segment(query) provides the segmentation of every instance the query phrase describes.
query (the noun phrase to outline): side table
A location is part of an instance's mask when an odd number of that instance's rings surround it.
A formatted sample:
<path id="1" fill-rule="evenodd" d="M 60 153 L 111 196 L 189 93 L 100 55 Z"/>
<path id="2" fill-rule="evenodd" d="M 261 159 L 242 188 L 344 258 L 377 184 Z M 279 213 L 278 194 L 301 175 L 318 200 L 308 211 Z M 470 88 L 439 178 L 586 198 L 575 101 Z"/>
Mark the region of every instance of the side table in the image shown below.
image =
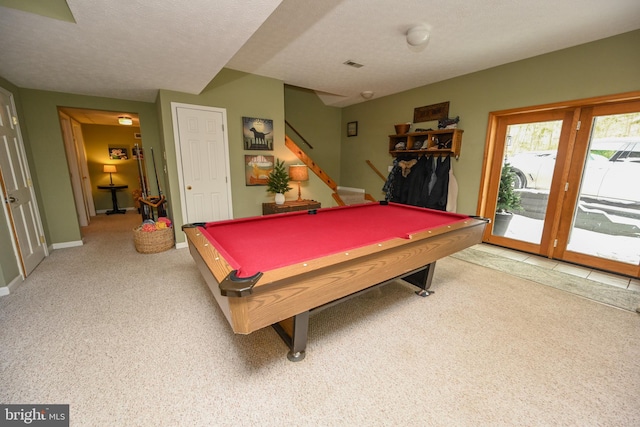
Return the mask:
<path id="1" fill-rule="evenodd" d="M 312 200 L 304 200 L 300 201 L 285 201 L 285 203 L 280 205 L 273 203 L 263 203 L 262 206 L 263 215 L 282 213 L 288 212 L 308 210 L 317 209 L 321 208 L 321 204 L 319 202 Z"/>
<path id="2" fill-rule="evenodd" d="M 108 185 L 106 186 L 98 186 L 99 189 L 110 190 L 112 198 L 112 210 L 105 211 L 107 215 L 114 214 L 123 214 L 127 211 L 123 209 L 119 209 L 117 200 L 116 191 L 128 188 L 128 185 Z"/>

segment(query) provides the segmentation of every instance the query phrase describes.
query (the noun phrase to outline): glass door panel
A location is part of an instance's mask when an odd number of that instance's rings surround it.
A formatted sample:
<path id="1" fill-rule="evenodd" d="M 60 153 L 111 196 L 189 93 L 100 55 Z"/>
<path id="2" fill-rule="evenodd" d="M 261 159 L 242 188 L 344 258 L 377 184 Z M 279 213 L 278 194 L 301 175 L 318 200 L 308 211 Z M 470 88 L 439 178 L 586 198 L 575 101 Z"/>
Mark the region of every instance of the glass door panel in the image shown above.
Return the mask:
<path id="1" fill-rule="evenodd" d="M 513 124 L 506 126 L 505 147 L 501 170 L 502 179 L 496 206 L 496 214 L 495 223 L 492 231 L 493 235 L 535 244 L 541 244 L 550 191 L 554 174 L 559 143 L 563 127 L 563 119 L 530 123 Z M 505 202 L 505 195 L 508 185 L 512 188 L 515 198 L 520 201 L 511 206 Z M 506 211 L 510 214 L 503 219 L 502 211 Z M 508 173 L 511 177 L 505 181 Z"/>
<path id="2" fill-rule="evenodd" d="M 595 99 L 596 103 L 554 108 L 503 111 L 490 116 L 478 214 L 493 220 L 484 231 L 484 242 L 634 277 L 640 277 L 640 96 L 619 99 Z M 512 209 L 512 220 L 502 231 L 499 225 L 503 188 L 507 188 L 520 200 L 519 209 Z M 512 172 L 511 181 L 504 186 L 506 168 Z"/>
<path id="3" fill-rule="evenodd" d="M 588 149 L 579 192 L 574 212 L 573 220 L 566 249 L 569 251 L 614 261 L 635 265 L 640 264 L 640 112 L 631 113 L 595 116 L 593 120 Z"/>

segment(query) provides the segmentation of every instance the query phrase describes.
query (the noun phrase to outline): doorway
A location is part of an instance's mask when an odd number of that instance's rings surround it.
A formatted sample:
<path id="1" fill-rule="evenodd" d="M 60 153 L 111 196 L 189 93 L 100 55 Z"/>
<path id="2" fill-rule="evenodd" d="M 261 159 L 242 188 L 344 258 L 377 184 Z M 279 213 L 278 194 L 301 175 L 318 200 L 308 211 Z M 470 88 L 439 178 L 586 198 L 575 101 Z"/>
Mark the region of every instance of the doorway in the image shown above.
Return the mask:
<path id="1" fill-rule="evenodd" d="M 640 185 L 640 99 L 614 99 L 593 103 L 585 102 L 568 105 L 495 113 L 491 115 L 479 213 L 493 219 L 484 236 L 486 242 L 548 257 L 635 277 L 640 277 Z M 510 222 L 503 226 L 502 218 L 509 218 Z"/>
<path id="2" fill-rule="evenodd" d="M 77 215 L 80 226 L 84 227 L 89 225 L 91 216 L 95 216 L 95 207 L 93 199 L 91 196 L 91 182 L 89 178 L 83 138 L 80 124 L 63 112 L 59 112 L 61 126 L 64 145 Z"/>
<path id="3" fill-rule="evenodd" d="M 69 107 L 58 107 L 60 120 L 77 214 L 81 228 L 87 226 L 96 214 L 108 211 L 112 206 L 111 193 L 98 188 L 113 182 L 120 184 L 128 184 L 129 191 L 118 191 L 116 198 L 123 207 L 133 207 L 135 203 L 132 194 L 132 190 L 139 187 L 139 176 L 134 148 L 135 144 L 142 146 L 139 116 L 134 113 L 119 111 L 108 111 Z M 122 158 L 115 159 L 110 155 L 112 147 L 119 147 L 124 149 Z M 112 173 L 104 172 L 104 165 L 113 165 L 117 169 Z M 124 117 L 130 119 L 130 124 L 119 124 L 119 119 Z"/>

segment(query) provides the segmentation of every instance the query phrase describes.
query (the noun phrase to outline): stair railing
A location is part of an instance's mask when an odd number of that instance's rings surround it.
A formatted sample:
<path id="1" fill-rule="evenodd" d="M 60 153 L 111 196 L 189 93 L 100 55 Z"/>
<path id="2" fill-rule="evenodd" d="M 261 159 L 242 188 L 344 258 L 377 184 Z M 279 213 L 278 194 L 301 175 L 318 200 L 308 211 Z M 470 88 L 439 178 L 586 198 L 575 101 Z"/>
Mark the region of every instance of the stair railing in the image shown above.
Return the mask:
<path id="1" fill-rule="evenodd" d="M 285 135 L 285 146 L 291 151 L 314 173 L 333 191 L 332 196 L 339 206 L 343 206 L 347 204 L 340 196 L 338 192 L 339 187 L 336 182 L 301 149 L 292 139 Z M 377 200 L 370 195 L 365 193 L 363 198 L 367 201 L 374 202 Z M 287 123 L 298 135 L 302 138 L 297 131 Z M 305 143 L 312 148 L 310 144 L 305 139 Z"/>

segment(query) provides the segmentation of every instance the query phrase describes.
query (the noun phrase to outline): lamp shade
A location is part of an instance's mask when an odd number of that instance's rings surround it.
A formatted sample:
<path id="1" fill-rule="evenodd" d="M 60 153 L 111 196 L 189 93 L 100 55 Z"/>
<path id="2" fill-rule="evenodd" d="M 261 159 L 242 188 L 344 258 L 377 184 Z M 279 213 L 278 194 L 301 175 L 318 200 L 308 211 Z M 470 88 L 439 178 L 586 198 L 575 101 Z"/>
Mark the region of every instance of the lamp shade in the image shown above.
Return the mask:
<path id="1" fill-rule="evenodd" d="M 299 182 L 302 181 L 307 181 L 309 178 L 307 165 L 291 165 L 289 168 L 289 175 L 291 180 Z"/>
<path id="2" fill-rule="evenodd" d="M 103 167 L 103 172 L 106 173 L 116 173 L 117 171 L 116 166 L 114 165 L 109 165 L 105 164 Z"/>

